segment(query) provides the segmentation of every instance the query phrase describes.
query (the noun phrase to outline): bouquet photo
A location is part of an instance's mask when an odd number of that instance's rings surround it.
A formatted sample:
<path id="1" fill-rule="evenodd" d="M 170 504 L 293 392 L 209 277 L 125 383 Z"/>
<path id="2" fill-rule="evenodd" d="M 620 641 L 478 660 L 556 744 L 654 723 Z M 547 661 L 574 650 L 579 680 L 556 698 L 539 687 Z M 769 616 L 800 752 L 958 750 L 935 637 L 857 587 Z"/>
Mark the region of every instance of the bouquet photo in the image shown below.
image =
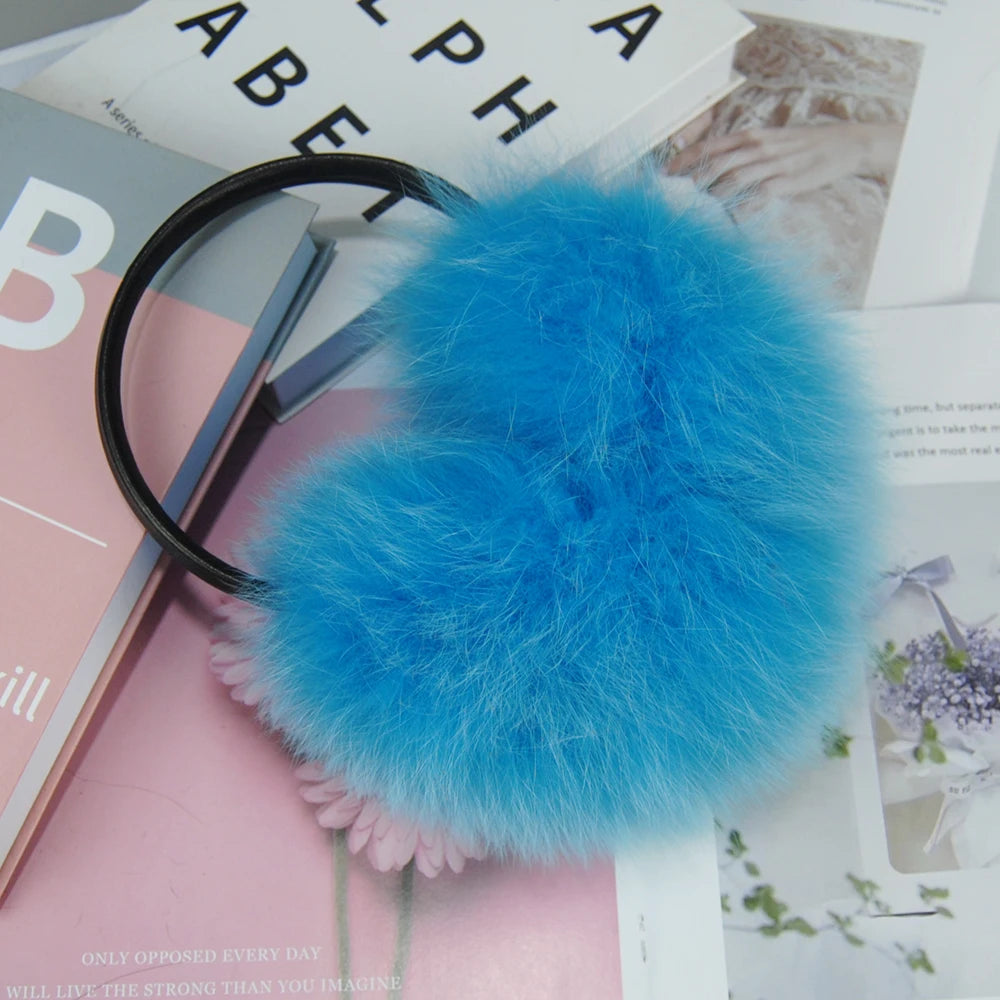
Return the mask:
<path id="1" fill-rule="evenodd" d="M 887 639 L 875 653 L 870 685 L 877 730 L 888 738 L 879 739 L 883 801 L 885 806 L 932 798 L 939 801 L 936 817 L 922 848 L 927 855 L 946 845 L 954 856 L 953 868 L 980 868 L 1000 863 L 1000 632 L 986 623 L 969 626 L 958 623 L 934 589 L 952 575 L 951 560 L 945 555 L 885 579 L 886 589 L 915 588 L 925 590 L 938 620 L 935 627 L 900 644 Z"/>

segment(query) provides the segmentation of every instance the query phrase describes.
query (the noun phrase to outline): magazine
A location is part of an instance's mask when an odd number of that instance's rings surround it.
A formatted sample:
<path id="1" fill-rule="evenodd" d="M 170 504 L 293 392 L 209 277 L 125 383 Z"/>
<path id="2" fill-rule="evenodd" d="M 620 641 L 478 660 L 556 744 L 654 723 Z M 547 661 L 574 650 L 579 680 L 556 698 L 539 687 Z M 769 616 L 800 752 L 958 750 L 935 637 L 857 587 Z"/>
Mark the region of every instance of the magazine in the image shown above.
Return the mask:
<path id="1" fill-rule="evenodd" d="M 609 170 L 631 162 L 732 86 L 731 48 L 751 25 L 722 0 L 676 0 L 635 8 L 593 0 L 527 4 L 523 11 L 484 2 L 383 6 L 298 0 L 293 9 L 267 0 L 214 7 L 201 0 L 152 0 L 21 87 L 27 95 L 117 128 L 130 123 L 136 135 L 232 169 L 275 157 L 338 150 L 383 154 L 411 162 L 479 195 L 516 177 L 520 182 L 585 156 L 591 168 Z M 428 211 L 396 198 L 340 185 L 308 192 L 321 206 L 321 233 L 336 236 L 339 259 L 298 324 L 268 379 L 271 408 L 285 417 L 377 339 L 370 325 L 359 321 L 343 336 L 331 336 L 364 313 L 390 285 L 399 227 L 428 217 Z"/>
<path id="2" fill-rule="evenodd" d="M 758 29 L 738 46 L 733 65 L 747 81 L 659 151 L 667 175 L 692 175 L 728 199 L 736 220 L 787 237 L 839 306 L 868 309 L 856 321 L 869 342 L 871 385 L 883 408 L 886 457 L 897 485 L 889 510 L 894 537 L 886 568 L 892 582 L 911 574 L 873 622 L 872 641 L 893 673 L 909 642 L 923 656 L 933 646 L 943 663 L 942 618 L 929 586 L 960 628 L 979 624 L 989 636 L 989 617 L 995 613 L 997 546 L 989 541 L 989 511 L 995 510 L 1000 420 L 990 419 L 1000 367 L 993 362 L 1000 307 L 978 304 L 885 309 L 996 294 L 997 59 L 992 40 L 998 36 L 1000 8 L 975 3 L 790 0 L 760 1 L 745 11 Z M 1000 970 L 986 936 L 995 889 L 982 866 L 998 845 L 982 832 L 995 817 L 991 765 L 981 766 L 991 740 L 982 734 L 965 771 L 952 783 L 934 769 L 942 754 L 954 756 L 955 734 L 943 724 L 925 731 L 900 715 L 902 698 L 870 662 L 856 667 L 870 676 L 864 703 L 817 735 L 817 760 L 784 795 L 738 815 L 717 817 L 718 866 L 729 989 L 732 1000 L 880 997 L 986 998 L 996 993 Z M 881 162 L 847 156 L 854 125 L 885 141 Z M 942 142 L 957 176 L 942 184 Z"/>
<path id="3" fill-rule="evenodd" d="M 933 967 L 933 986 L 921 984 L 918 996 L 979 997 L 997 986 L 998 959 L 980 936 L 1000 890 L 1000 815 L 996 769 L 1000 761 L 1000 664 L 992 652 L 1000 600 L 998 549 L 991 540 L 1000 496 L 1000 363 L 995 361 L 1000 304 L 970 304 L 872 314 L 864 319 L 885 391 L 885 436 L 893 488 L 888 528 L 886 576 L 879 586 L 872 621 L 872 655 L 867 667 L 867 699 L 854 724 L 858 744 L 851 754 L 864 877 L 878 884 L 883 906 L 895 913 L 918 909 L 936 916 L 920 922 L 920 943 Z"/>
<path id="4" fill-rule="evenodd" d="M 960 299 L 966 294 L 989 184 L 1000 119 L 1000 75 L 994 42 L 1000 35 L 1000 6 L 968 0 L 892 3 L 882 0 L 761 0 L 741 6 L 758 28 L 739 44 L 734 64 L 747 82 L 676 136 L 662 150 L 667 174 L 692 174 L 723 197 L 739 199 L 733 213 L 793 243 L 799 260 L 811 257 L 812 271 L 831 287 L 841 308 L 904 306 Z"/>
<path id="5" fill-rule="evenodd" d="M 1000 142 L 998 142 L 993 159 L 993 172 L 991 177 L 988 197 L 979 232 L 969 289 L 969 298 L 974 299 L 1000 300 Z"/>
<path id="6" fill-rule="evenodd" d="M 286 994 L 364 989 L 400 997 L 727 996 L 717 955 L 723 939 L 732 1000 L 877 997 L 982 1000 L 998 982 L 991 960 L 988 868 L 960 869 L 950 830 L 939 838 L 930 864 L 949 866 L 897 872 L 893 859 L 922 859 L 946 793 L 940 790 L 900 803 L 930 825 L 889 821 L 899 802 L 883 802 L 883 772 L 870 700 L 817 736 L 820 761 L 783 797 L 747 814 L 717 818 L 718 865 L 701 843 L 584 869 L 514 872 L 483 865 L 441 884 L 377 878 L 314 828 L 306 810 L 288 816 L 272 804 L 291 792 L 279 753 L 260 736 L 234 728 L 233 707 L 203 674 L 204 624 L 188 586 L 185 605 L 167 605 L 118 707 L 80 767 L 76 798 L 68 798 L 29 873 L 35 887 L 16 896 L 23 924 L 0 922 L 0 952 L 17 955 L 1 985 L 23 997 L 88 995 L 69 989 L 137 990 L 113 995 L 197 995 Z M 888 39 L 904 68 L 895 87 L 876 95 L 889 124 L 905 126 L 894 169 L 846 186 L 843 205 L 871 204 L 864 254 L 848 240 L 838 258 L 864 261 L 841 291 L 844 304 L 917 301 L 961 295 L 969 279 L 996 136 L 987 102 L 968 111 L 988 73 L 974 42 L 991 36 L 993 11 L 967 2 L 796 2 L 756 4 L 755 19 L 814 41 L 818 24 L 838 57 Z M 919 409 L 888 419 L 894 407 L 992 402 L 992 313 L 944 308 L 871 312 L 871 339 L 888 330 L 873 383 L 885 378 L 886 449 L 915 500 L 894 502 L 903 570 L 949 555 L 951 580 L 933 585 L 959 624 L 975 622 L 980 606 L 952 599 L 962 574 L 971 595 L 984 575 L 968 571 L 971 543 L 953 535 L 923 554 L 927 524 L 954 508 L 956 527 L 983 538 L 991 482 L 978 512 L 947 493 L 967 493 L 998 443 L 956 444 L 973 422 L 934 425 L 953 438 L 949 454 L 926 455 L 897 443 L 917 434 Z M 362 430 L 375 419 L 376 393 L 347 388 L 320 401 L 325 433 Z M 934 179 L 921 156 L 935 131 L 952 138 L 975 120 L 954 155 L 962 190 Z M 888 613 L 917 615 L 906 641 L 936 632 L 941 614 L 924 591 L 895 594 Z M 289 462 L 312 408 L 264 439 L 274 468 Z M 907 212 L 939 231 L 937 270 L 922 236 L 907 245 Z M 57 955 L 31 956 L 32 928 L 52 925 Z M 679 132 L 663 153 L 666 165 L 704 137 Z M 149 744 L 131 760 L 120 760 L 119 746 L 149 730 Z M 103 919 L 113 906 L 136 917 L 127 932 Z M 941 204 L 957 209 L 955 229 L 941 227 Z M 175 721 L 196 701 L 200 707 L 178 735 Z M 943 505 L 914 516 L 941 487 Z M 953 331 L 969 328 L 968 346 L 951 345 Z M 145 706 L 152 698 L 166 717 L 157 721 Z M 217 832 L 229 816 L 240 836 Z M 927 79 L 946 84 L 947 104 Z M 227 517 L 238 517 L 239 489 Z M 982 879 L 981 897 L 967 894 Z"/>
<path id="7" fill-rule="evenodd" d="M 719 876 L 712 819 L 706 815 L 703 832 L 679 842 L 648 845 L 645 849 L 619 853 L 615 858 L 622 989 L 622 1000 L 655 1000 L 670 996 L 725 1000 L 727 993 L 726 966 L 722 927 L 719 920 Z"/>
<path id="8" fill-rule="evenodd" d="M 550 999 L 554 997 L 612 1000 L 622 995 L 615 869 L 609 860 L 541 868 L 472 861 L 459 876 L 447 870 L 432 880 L 414 871 L 381 873 L 348 850 L 344 837 L 323 829 L 299 793 L 293 761 L 211 673 L 207 661 L 216 594 L 199 582 L 172 572 L 122 668 L 117 689 L 89 746 L 72 765 L 72 781 L 0 914 L 0 994 L 8 998 L 250 996 L 264 997 L 361 995 L 398 1000 Z M 382 419 L 383 394 L 362 390 L 330 392 L 287 424 L 272 425 L 256 411 L 237 441 L 204 507 L 224 506 L 208 538 L 209 548 L 226 554 L 254 517 L 256 495 L 318 444 L 368 431 Z"/>
<path id="9" fill-rule="evenodd" d="M 811 982 L 816 997 L 880 996 L 978 1000 L 991 995 L 1000 981 L 990 928 L 1000 881 L 1000 828 L 996 778 L 999 668 L 991 652 L 1000 597 L 1000 549 L 993 538 L 1000 493 L 1000 365 L 992 361 L 1000 328 L 1000 304 L 971 303 L 868 312 L 858 319 L 881 405 L 884 458 L 892 484 L 888 502 L 885 576 L 873 583 L 870 656 L 858 668 L 864 679 L 858 706 L 818 735 L 824 755 L 783 799 L 720 824 L 719 843 L 727 960 L 732 996 L 780 1000 L 805 995 Z"/>
<path id="10" fill-rule="evenodd" d="M 103 454 L 94 402 L 93 371 L 104 317 L 125 269 L 163 217 L 219 176 L 215 168 L 151 146 L 140 146 L 97 126 L 9 92 L 0 91 L 0 136 L 6 148 L 0 168 L 0 376 L 4 401 L 4 432 L 0 437 L 0 544 L 4 566 L 0 590 L 0 894 L 6 885 L 60 775 L 64 745 L 72 745 L 89 706 L 113 668 L 113 649 L 143 596 L 159 553 L 120 494 Z M 131 337 L 124 406 L 136 452 L 151 488 L 175 518 L 187 505 L 230 421 L 260 383 L 257 375 L 318 253 L 306 231 L 316 208 L 298 199 L 282 197 L 234 219 L 234 228 L 215 240 L 194 239 L 147 296 Z"/>

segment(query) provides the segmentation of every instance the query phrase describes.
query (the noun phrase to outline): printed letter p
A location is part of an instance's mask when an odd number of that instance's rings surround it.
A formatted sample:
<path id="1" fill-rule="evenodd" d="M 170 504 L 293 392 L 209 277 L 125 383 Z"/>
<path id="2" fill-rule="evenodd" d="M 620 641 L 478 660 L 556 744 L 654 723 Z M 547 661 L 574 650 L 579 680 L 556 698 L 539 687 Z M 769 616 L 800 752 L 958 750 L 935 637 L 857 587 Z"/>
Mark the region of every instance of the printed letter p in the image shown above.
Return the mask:
<path id="1" fill-rule="evenodd" d="M 14 270 L 20 271 L 42 281 L 51 289 L 53 301 L 46 315 L 34 321 L 19 321 L 0 315 L 0 345 L 23 350 L 39 350 L 51 347 L 65 339 L 75 328 L 84 310 L 84 292 L 76 276 L 98 266 L 111 247 L 114 236 L 114 224 L 106 210 L 92 200 L 31 176 L 25 185 L 0 229 L 0 290 Z M 31 240 L 47 211 L 73 222 L 79 230 L 79 238 L 73 249 L 61 254 L 48 253 L 31 246 Z"/>

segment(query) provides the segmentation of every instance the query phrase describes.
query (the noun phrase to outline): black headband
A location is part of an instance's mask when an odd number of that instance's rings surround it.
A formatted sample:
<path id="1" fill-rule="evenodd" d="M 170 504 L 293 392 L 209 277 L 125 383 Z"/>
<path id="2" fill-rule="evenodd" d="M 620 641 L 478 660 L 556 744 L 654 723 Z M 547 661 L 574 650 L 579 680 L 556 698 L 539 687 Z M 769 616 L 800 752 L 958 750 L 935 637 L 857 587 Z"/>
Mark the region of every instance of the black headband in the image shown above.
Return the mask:
<path id="1" fill-rule="evenodd" d="M 160 269 L 190 239 L 223 214 L 254 199 L 287 188 L 319 183 L 335 183 L 371 187 L 416 200 L 441 211 L 472 202 L 467 194 L 442 179 L 400 161 L 368 155 L 333 153 L 285 158 L 263 163 L 230 175 L 200 192 L 174 212 L 153 234 L 129 266 L 112 301 L 101 335 L 96 370 L 96 397 L 99 431 L 110 468 L 126 500 L 144 527 L 169 555 L 197 576 L 225 593 L 264 597 L 269 585 L 202 548 L 168 515 L 150 489 L 138 467 L 124 425 L 121 384 L 124 349 L 130 325 L 141 298 Z"/>

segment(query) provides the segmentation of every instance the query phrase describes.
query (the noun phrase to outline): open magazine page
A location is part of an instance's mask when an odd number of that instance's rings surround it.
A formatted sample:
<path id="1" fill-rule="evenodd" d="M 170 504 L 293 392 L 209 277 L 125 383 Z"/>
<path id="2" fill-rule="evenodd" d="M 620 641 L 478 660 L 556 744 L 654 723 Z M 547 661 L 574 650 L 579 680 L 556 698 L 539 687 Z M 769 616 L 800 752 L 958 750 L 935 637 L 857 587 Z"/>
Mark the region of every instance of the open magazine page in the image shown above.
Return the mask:
<path id="1" fill-rule="evenodd" d="M 1000 983 L 1000 961 L 993 946 L 992 918 L 1000 890 L 1000 739 L 1000 646 L 995 620 L 1000 609 L 1000 397 L 997 356 L 1000 305 L 972 304 L 870 311 L 859 318 L 883 415 L 884 456 L 892 484 L 888 503 L 885 576 L 873 586 L 871 646 L 860 705 L 822 733 L 823 759 L 782 799 L 722 823 L 719 830 L 720 870 L 729 984 L 733 1000 L 791 1000 L 798 997 L 987 998 Z"/>
<path id="2" fill-rule="evenodd" d="M 751 26 L 723 0 L 667 0 L 632 12 L 619 31 L 604 0 L 526 4 L 520 17 L 516 6 L 477 2 L 462 10 L 447 2 L 383 5 L 299 0 L 291 6 L 272 3 L 213 5 L 197 0 L 150 0 L 101 35 L 23 85 L 23 94 L 232 170 L 279 156 L 337 151 L 384 155 L 409 161 L 479 195 L 517 178 L 538 177 L 578 158 L 606 170 L 632 162 L 729 81 L 732 46 Z M 399 230 L 427 224 L 422 210 L 406 201 L 343 185 L 311 186 L 307 195 L 320 206 L 321 235 L 338 240 L 338 264 L 321 283 L 277 359 L 267 381 L 286 385 L 288 407 L 325 382 L 324 362 L 312 353 L 377 301 L 399 268 Z M 645 128 L 651 109 L 660 116 Z"/>
<path id="3" fill-rule="evenodd" d="M 951 301 L 964 295 L 971 279 L 996 142 L 1000 7 L 957 0 L 897 3 L 880 0 L 761 0 L 746 11 L 758 29 L 738 46 L 735 65 L 747 82 L 661 150 L 664 172 L 709 184 L 738 223 L 785 239 L 842 307 Z M 874 688 L 856 713 L 837 718 L 817 738 L 817 761 L 788 791 L 738 815 L 718 817 L 717 842 L 727 967 L 731 1000 L 844 1000 L 862 997 L 984 998 L 998 992 L 1000 963 L 986 937 L 996 887 L 962 869 L 954 844 L 982 829 L 958 818 L 984 816 L 993 772 L 942 791 L 941 775 L 904 792 L 895 772 L 908 765 L 884 759 L 883 746 L 908 739 L 931 760 L 927 734 L 893 730 L 873 704 Z M 996 399 L 995 314 L 950 311 L 872 312 L 897 332 L 872 363 L 872 381 L 885 404 L 953 407 L 925 419 L 924 436 L 941 439 L 920 449 L 914 411 L 886 418 L 887 443 L 901 487 L 891 518 L 900 568 L 944 555 L 964 561 L 947 586 L 957 589 L 960 573 L 978 598 L 955 613 L 970 626 L 1000 610 L 984 578 L 1000 542 L 989 542 L 988 512 L 1000 501 L 982 481 L 997 479 L 1000 420 L 962 408 Z M 937 633 L 941 619 L 926 592 L 907 584 L 883 613 L 896 616 L 915 603 L 923 624 L 876 620 L 875 642 L 905 644 Z M 930 525 L 946 522 L 967 539 L 920 537 Z M 968 563 L 978 538 L 981 552 L 975 575 Z M 970 339 L 952 341 L 960 320 Z M 946 752 L 942 728 L 932 753 Z"/>
<path id="4" fill-rule="evenodd" d="M 644 849 L 621 854 L 615 859 L 623 1000 L 661 1000 L 666 997 L 726 1000 L 725 954 L 718 909 L 718 876 L 711 819 L 707 816 L 703 834 L 665 845 L 650 844 Z"/>
<path id="5" fill-rule="evenodd" d="M 208 670 L 211 606 L 219 599 L 207 587 L 173 572 L 160 592 L 88 751 L 76 761 L 64 796 L 0 913 L 0 997 L 32 1000 L 84 997 L 283 997 L 364 996 L 385 1000 L 616 999 L 622 996 L 614 868 L 610 861 L 536 868 L 472 861 L 459 876 L 447 870 L 433 880 L 413 871 L 379 873 L 365 856 L 352 855 L 343 837 L 321 827 L 300 792 L 292 760 Z M 380 394 L 359 390 L 329 393 L 294 420 L 261 435 L 259 414 L 239 437 L 204 511 L 232 489 L 210 538 L 212 549 L 227 553 L 253 517 L 256 496 L 317 444 L 368 431 L 380 421 Z"/>
<path id="6" fill-rule="evenodd" d="M 967 3 L 759 2 L 748 13 L 758 29 L 738 45 L 734 66 L 746 83 L 679 134 L 661 152 L 665 174 L 691 176 L 725 201 L 735 220 L 785 238 L 842 307 L 951 299 L 963 293 L 969 281 L 997 126 L 995 54 L 979 41 L 1000 35 L 1000 9 Z M 718 881 L 731 1000 L 775 1000 L 985 996 L 1000 978 L 982 941 L 983 910 L 969 906 L 961 922 L 947 915 L 948 882 L 912 880 L 889 891 L 883 870 L 874 875 L 867 840 L 882 829 L 881 806 L 861 826 L 854 807 L 859 790 L 855 766 L 870 729 L 866 713 L 861 721 L 835 717 L 817 738 L 817 761 L 787 793 L 739 816 L 717 818 Z M 631 956 L 642 955 L 645 996 L 665 995 L 657 962 L 669 968 L 678 938 L 669 890 L 678 883 L 668 872 L 675 851 L 670 848 L 634 867 L 628 858 L 618 858 L 619 908 L 624 982 L 629 983 Z M 959 390 L 977 353 L 972 350 L 961 363 L 919 354 L 910 360 Z M 696 887 L 687 868 L 690 898 L 716 890 L 715 879 L 704 876 Z M 694 967 L 716 939 L 707 932 L 689 952 Z M 941 165 L 939 142 L 951 150 L 947 184 L 930 164 Z M 689 996 L 726 995 L 706 979 Z M 689 906 L 689 924 L 701 927 L 697 905 Z M 885 914 L 921 913 L 920 919 L 886 919 Z"/>
<path id="7" fill-rule="evenodd" d="M 884 385 L 886 449 L 893 481 L 886 570 L 874 603 L 866 704 L 854 725 L 859 736 L 852 757 L 865 876 L 878 884 L 885 907 L 900 913 L 914 893 L 936 918 L 919 921 L 921 942 L 935 970 L 917 995 L 929 997 L 975 997 L 995 993 L 1000 982 L 1000 963 L 987 932 L 1000 890 L 1000 660 L 997 615 L 1000 610 L 1000 542 L 997 515 L 1000 503 L 1000 364 L 997 360 L 1000 305 L 969 304 L 923 310 L 895 310 L 866 316 L 876 368 Z"/>
<path id="8" fill-rule="evenodd" d="M 969 287 L 969 298 L 976 299 L 1000 300 L 1000 143 L 998 143 L 993 159 L 993 171 L 976 249 L 972 276 Z"/>
<path id="9" fill-rule="evenodd" d="M 666 172 L 694 176 L 722 198 L 735 199 L 734 216 L 794 243 L 798 259 L 812 258 L 812 270 L 831 286 L 841 307 L 906 305 L 954 299 L 964 294 L 969 281 L 1000 114 L 1000 56 L 993 43 L 1000 34 L 1000 5 L 964 0 L 894 4 L 872 0 L 758 0 L 745 10 L 758 29 L 739 44 L 734 64 L 747 83 L 672 138 L 664 151 Z"/>

